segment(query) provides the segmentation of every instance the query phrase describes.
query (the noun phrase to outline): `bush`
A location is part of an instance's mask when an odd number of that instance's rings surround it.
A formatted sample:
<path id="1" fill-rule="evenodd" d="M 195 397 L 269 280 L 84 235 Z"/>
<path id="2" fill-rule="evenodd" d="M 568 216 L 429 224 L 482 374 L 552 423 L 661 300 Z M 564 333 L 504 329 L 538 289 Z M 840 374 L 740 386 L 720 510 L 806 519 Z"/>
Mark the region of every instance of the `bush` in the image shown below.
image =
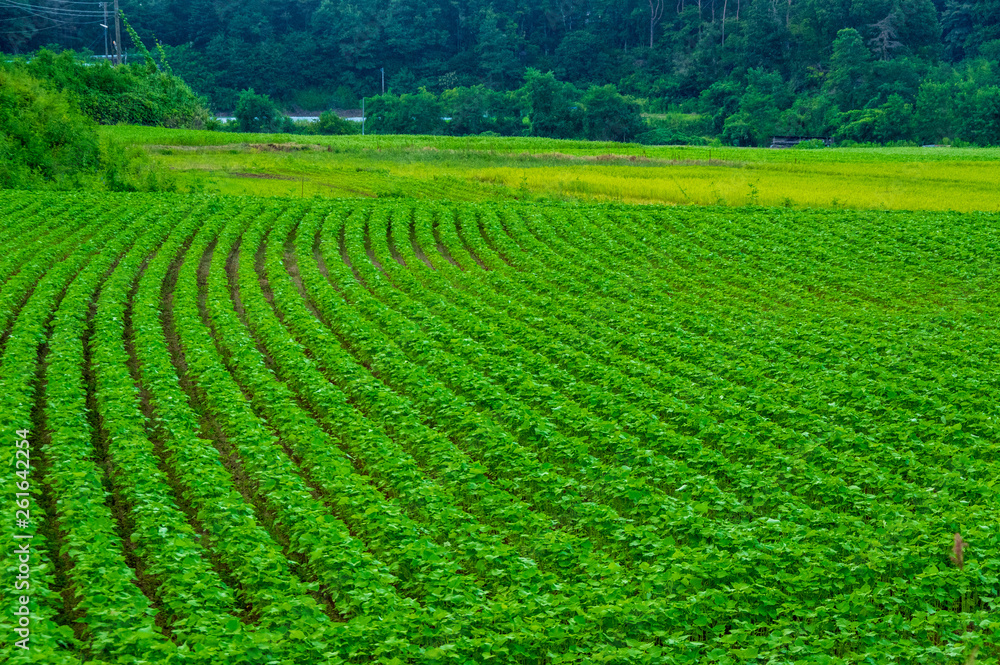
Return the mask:
<path id="1" fill-rule="evenodd" d="M 750 146 L 755 145 L 755 137 L 754 126 L 748 112 L 741 111 L 726 118 L 721 135 L 722 142 L 726 145 L 739 146 Z"/>
<path id="2" fill-rule="evenodd" d="M 614 85 L 592 86 L 584 96 L 582 102 L 584 107 L 583 120 L 584 135 L 591 140 L 609 140 L 625 142 L 633 139 L 644 130 L 644 125 L 640 112 L 639 104 L 632 99 L 622 96 Z"/>
<path id="3" fill-rule="evenodd" d="M 99 141 L 96 122 L 83 114 L 67 92 L 57 92 L 25 73 L 21 67 L 0 68 L 0 188 L 17 188 L 22 189 L 55 188 L 62 189 L 100 187 L 116 191 L 157 191 L 174 189 L 174 184 L 140 147 L 128 149 L 109 140 Z"/>
<path id="4" fill-rule="evenodd" d="M 659 128 L 644 132 L 635 137 L 635 142 L 645 145 L 706 145 L 705 139 L 701 137 L 685 134 L 669 128 Z"/>
<path id="5" fill-rule="evenodd" d="M 271 133 L 283 131 L 286 119 L 268 95 L 256 94 L 252 88 L 242 92 L 239 97 L 234 114 L 240 132 Z"/>
<path id="6" fill-rule="evenodd" d="M 820 139 L 809 139 L 811 140 L 801 141 L 794 146 L 794 149 L 821 149 L 826 147 L 824 141 Z"/>
<path id="7" fill-rule="evenodd" d="M 20 71 L 0 68 L 0 188 L 31 188 L 46 183 L 72 187 L 77 185 L 81 176 L 99 168 L 100 156 L 95 122 L 82 115 L 66 94 L 50 90 L 37 80 Z"/>
<path id="8" fill-rule="evenodd" d="M 209 114 L 203 101 L 178 77 L 157 70 L 151 62 L 113 67 L 105 61 L 97 63 L 81 61 L 71 50 L 59 54 L 43 49 L 31 58 L 30 62 L 18 61 L 12 67 L 52 86 L 55 90 L 67 92 L 75 98 L 81 111 L 101 124 L 117 124 L 121 123 L 192 128 L 203 128 L 208 119 Z"/>
<path id="9" fill-rule="evenodd" d="M 323 135 L 341 135 L 356 134 L 360 133 L 360 124 L 356 122 L 345 120 L 332 111 L 325 111 L 321 113 L 318 121 L 314 123 L 312 129 L 316 131 L 309 133 L 317 133 Z"/>
<path id="10" fill-rule="evenodd" d="M 126 146 L 110 139 L 106 139 L 101 142 L 101 158 L 104 168 L 104 185 L 108 191 L 135 192 L 176 191 L 175 179 L 158 167 L 144 150 L 137 146 Z"/>
<path id="11" fill-rule="evenodd" d="M 404 94 L 398 97 L 390 93 L 369 99 L 367 110 L 367 125 L 371 134 L 412 134 L 439 135 L 444 133 L 445 125 L 441 103 L 436 96 L 422 88 L 417 94 Z"/>
<path id="12" fill-rule="evenodd" d="M 558 81 L 550 71 L 544 74 L 537 70 L 530 68 L 525 72 L 525 84 L 516 92 L 529 112 L 530 135 L 554 138 L 578 138 L 582 133 L 582 111 L 578 99 L 578 92 L 572 85 Z"/>

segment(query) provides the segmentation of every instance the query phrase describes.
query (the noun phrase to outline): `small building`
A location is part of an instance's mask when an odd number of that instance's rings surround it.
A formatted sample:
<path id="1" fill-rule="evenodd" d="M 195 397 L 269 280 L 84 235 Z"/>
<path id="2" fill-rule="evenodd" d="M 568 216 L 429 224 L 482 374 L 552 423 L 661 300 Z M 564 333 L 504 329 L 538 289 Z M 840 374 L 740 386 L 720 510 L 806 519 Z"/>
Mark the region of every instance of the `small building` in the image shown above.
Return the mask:
<path id="1" fill-rule="evenodd" d="M 772 141 L 771 148 L 790 148 L 802 142 L 815 140 L 822 141 L 825 147 L 831 147 L 833 144 L 833 139 L 829 137 L 792 136 L 773 136 Z"/>

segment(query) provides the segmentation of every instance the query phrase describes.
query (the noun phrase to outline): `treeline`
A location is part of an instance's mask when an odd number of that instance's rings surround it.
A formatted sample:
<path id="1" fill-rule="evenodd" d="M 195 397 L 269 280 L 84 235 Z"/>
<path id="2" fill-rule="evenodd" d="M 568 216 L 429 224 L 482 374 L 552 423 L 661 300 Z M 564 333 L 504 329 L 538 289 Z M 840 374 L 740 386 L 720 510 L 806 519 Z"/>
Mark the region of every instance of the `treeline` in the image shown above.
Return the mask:
<path id="1" fill-rule="evenodd" d="M 432 134 L 469 135 L 474 134 L 492 134 L 504 136 L 542 136 L 556 138 L 584 138 L 592 140 L 642 141 L 651 130 L 642 119 L 639 102 L 620 94 L 615 85 L 593 86 L 583 92 L 571 84 L 557 80 L 553 74 L 527 69 L 523 86 L 511 92 L 494 91 L 483 85 L 453 88 L 436 95 L 424 88 L 414 94 L 385 94 L 367 100 L 366 127 L 371 133 Z M 698 139 L 685 136 L 685 142 Z"/>
<path id="2" fill-rule="evenodd" d="M 482 85 L 449 89 L 437 95 L 426 89 L 400 95 L 388 93 L 367 99 L 367 129 L 372 133 L 527 136 L 624 141 L 652 144 L 695 144 L 715 140 L 730 146 L 766 146 L 775 135 L 830 137 L 839 144 L 866 143 L 928 144 L 933 143 L 1000 145 L 1000 90 L 997 67 L 985 61 L 973 61 L 944 75 L 918 81 L 914 95 L 903 95 L 880 72 L 880 66 L 866 57 L 857 32 L 847 29 L 837 38 L 832 66 L 825 84 L 813 94 L 798 94 L 779 74 L 759 68 L 748 70 L 743 81 L 726 80 L 712 85 L 684 107 L 692 113 L 648 114 L 645 120 L 640 112 L 649 104 L 620 94 L 613 84 L 581 90 L 546 73 L 527 69 L 524 86 L 509 92 L 494 91 Z"/>
<path id="3" fill-rule="evenodd" d="M 779 72 L 758 68 L 748 70 L 740 76 L 711 84 L 689 107 L 706 116 L 709 132 L 730 145 L 762 145 L 774 135 L 830 136 L 839 142 L 883 143 L 968 143 L 982 145 L 1000 145 L 1000 67 L 995 59 L 973 58 L 956 65 L 941 64 L 918 71 L 914 59 L 882 60 L 873 57 L 859 32 L 851 28 L 840 31 L 832 46 L 832 55 L 820 81 L 810 89 L 798 91 L 794 82 L 784 79 Z"/>
<path id="4" fill-rule="evenodd" d="M 371 134 L 388 134 L 534 136 L 621 141 L 642 141 L 665 137 L 664 132 L 653 131 L 643 120 L 638 102 L 619 93 L 614 85 L 594 86 L 583 92 L 571 84 L 558 81 L 553 74 L 530 69 L 525 74 L 526 82 L 520 89 L 507 92 L 494 91 L 482 85 L 449 89 L 438 95 L 424 89 L 412 94 L 397 95 L 390 93 L 366 99 L 364 128 Z M 239 95 L 234 114 L 235 124 L 212 123 L 210 128 L 246 132 L 279 132 L 309 134 L 353 134 L 362 132 L 362 123 L 342 119 L 331 111 L 324 111 L 316 122 L 293 122 L 268 95 L 257 94 L 252 88 Z M 678 143 L 698 141 L 696 136 L 684 136 Z"/>
<path id="5" fill-rule="evenodd" d="M 233 112 L 242 91 L 252 88 L 289 108 L 317 111 L 326 108 L 358 108 L 360 99 L 382 94 L 384 90 L 398 97 L 431 94 L 447 106 L 446 92 L 477 87 L 503 94 L 525 87 L 528 69 L 548 72 L 582 92 L 612 84 L 620 94 L 642 101 L 645 112 L 679 111 L 707 116 L 703 133 L 730 142 L 760 144 L 768 133 L 836 135 L 853 140 L 938 142 L 946 139 L 995 144 L 995 122 L 988 111 L 1000 84 L 1000 0 L 506 0 L 301 0 L 295 3 L 272 3 L 261 0 L 122 0 L 121 5 L 143 38 L 159 37 L 176 71 L 219 112 Z M 46 25 L 44 18 L 25 15 L 10 21 L 11 31 L 0 37 L 0 47 L 10 52 L 25 51 L 52 41 L 81 48 L 101 35 L 72 25 Z M 34 0 L 40 5 L 59 7 L 62 0 Z"/>

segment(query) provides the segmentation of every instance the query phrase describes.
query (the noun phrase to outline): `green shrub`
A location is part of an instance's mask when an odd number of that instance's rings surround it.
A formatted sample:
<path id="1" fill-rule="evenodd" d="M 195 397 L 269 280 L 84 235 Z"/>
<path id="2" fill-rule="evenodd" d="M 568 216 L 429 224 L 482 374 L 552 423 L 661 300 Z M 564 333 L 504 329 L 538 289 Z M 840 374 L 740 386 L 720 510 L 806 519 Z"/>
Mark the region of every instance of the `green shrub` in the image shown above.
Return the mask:
<path id="1" fill-rule="evenodd" d="M 285 127 L 284 118 L 277 106 L 268 95 L 256 94 L 252 88 L 240 94 L 234 114 L 239 130 L 243 132 L 268 133 L 283 131 Z M 294 131 L 294 125 L 290 128 Z"/>
<path id="2" fill-rule="evenodd" d="M 203 101 L 178 77 L 157 70 L 151 58 L 140 64 L 132 64 L 113 67 L 107 62 L 83 62 L 70 50 L 59 54 L 42 49 L 28 61 L 16 61 L 12 67 L 48 84 L 58 91 L 65 91 L 75 98 L 81 111 L 101 124 L 118 124 L 122 123 L 198 129 L 204 127 L 209 115 Z"/>
<path id="3" fill-rule="evenodd" d="M 367 127 L 372 134 L 412 134 L 439 135 L 444 133 L 445 124 L 442 105 L 437 97 L 425 89 L 421 89 L 417 94 L 404 94 L 398 97 L 390 93 L 369 99 L 367 110 Z"/>
<path id="4" fill-rule="evenodd" d="M 658 128 L 641 133 L 635 137 L 635 142 L 645 145 L 706 145 L 705 139 L 701 137 L 685 134 L 669 128 Z"/>
<path id="5" fill-rule="evenodd" d="M 356 134 L 360 133 L 360 127 L 359 123 L 343 119 L 332 111 L 324 111 L 320 116 L 318 121 L 314 124 L 313 128 L 316 132 L 309 132 L 325 135 L 341 135 Z"/>
<path id="6" fill-rule="evenodd" d="M 584 108 L 583 117 L 583 128 L 586 138 L 593 140 L 631 141 L 645 129 L 638 103 L 634 100 L 621 95 L 613 84 L 603 86 L 592 86 L 583 97 L 582 102 Z"/>
<path id="7" fill-rule="evenodd" d="M 96 124 L 90 119 L 83 116 L 65 93 L 55 92 L 21 71 L 0 68 L 0 187 L 28 189 L 46 183 L 67 187 L 76 186 L 81 175 L 98 169 L 100 161 Z"/>
<path id="8" fill-rule="evenodd" d="M 103 180 L 105 188 L 110 191 L 135 192 L 176 191 L 176 180 L 155 164 L 148 154 L 141 147 L 125 145 L 107 138 L 101 141 L 100 149 L 103 172 Z"/>
<path id="9" fill-rule="evenodd" d="M 83 114 L 67 92 L 55 90 L 29 75 L 21 68 L 0 68 L 0 188 L 32 189 L 47 188 L 67 189 L 100 188 L 116 191 L 159 191 L 175 189 L 172 180 L 138 147 L 128 148 L 109 139 L 99 141 L 96 121 Z"/>

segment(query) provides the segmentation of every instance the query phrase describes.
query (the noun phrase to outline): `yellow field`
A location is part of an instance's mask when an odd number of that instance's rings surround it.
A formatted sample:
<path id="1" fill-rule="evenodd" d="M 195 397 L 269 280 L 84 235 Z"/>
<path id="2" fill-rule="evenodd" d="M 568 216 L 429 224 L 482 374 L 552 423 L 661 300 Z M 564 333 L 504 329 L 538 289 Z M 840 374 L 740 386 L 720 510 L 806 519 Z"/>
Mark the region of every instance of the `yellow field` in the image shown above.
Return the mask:
<path id="1" fill-rule="evenodd" d="M 390 137 L 370 136 L 333 137 L 235 134 L 116 126 L 104 130 L 126 141 L 145 145 L 152 155 L 175 175 L 180 190 L 273 196 L 319 197 L 411 197 L 468 200 L 519 198 L 595 199 L 650 204 L 706 204 L 913 210 L 1000 211 L 1000 149 L 919 148 L 788 150 L 692 147 L 662 147 L 517 138 Z"/>

